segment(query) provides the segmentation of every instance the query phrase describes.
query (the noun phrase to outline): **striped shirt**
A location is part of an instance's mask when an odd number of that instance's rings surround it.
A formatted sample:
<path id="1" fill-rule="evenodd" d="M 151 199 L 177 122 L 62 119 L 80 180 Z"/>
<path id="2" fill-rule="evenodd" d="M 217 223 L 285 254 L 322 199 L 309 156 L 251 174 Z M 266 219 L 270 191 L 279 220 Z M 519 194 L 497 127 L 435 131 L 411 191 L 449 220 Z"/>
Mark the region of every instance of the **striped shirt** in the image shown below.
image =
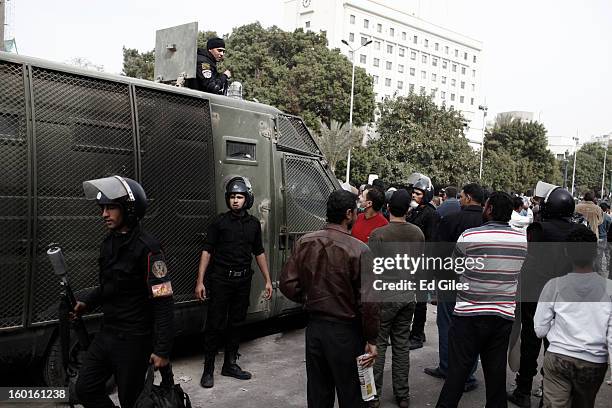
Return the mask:
<path id="1" fill-rule="evenodd" d="M 468 316 L 491 315 L 514 320 L 515 300 L 519 274 L 527 252 L 527 243 L 525 231 L 515 231 L 508 223 L 490 221 L 481 226 L 469 229 L 462 233 L 457 242 L 454 257 L 473 258 L 472 262 L 467 264 L 470 268 L 466 267 L 460 278 L 463 291 L 458 289 L 454 314 L 460 316 Z"/>

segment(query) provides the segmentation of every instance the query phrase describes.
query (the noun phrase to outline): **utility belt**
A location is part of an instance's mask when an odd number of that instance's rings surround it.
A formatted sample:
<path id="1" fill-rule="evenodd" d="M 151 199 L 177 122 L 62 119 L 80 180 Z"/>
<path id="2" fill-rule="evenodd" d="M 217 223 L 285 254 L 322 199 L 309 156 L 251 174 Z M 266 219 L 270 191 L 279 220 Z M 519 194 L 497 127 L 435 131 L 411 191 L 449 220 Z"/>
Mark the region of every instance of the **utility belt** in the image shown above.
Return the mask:
<path id="1" fill-rule="evenodd" d="M 246 278 L 251 276 L 253 272 L 250 267 L 228 267 L 220 265 L 214 265 L 214 273 L 216 276 L 228 279 L 241 279 Z"/>

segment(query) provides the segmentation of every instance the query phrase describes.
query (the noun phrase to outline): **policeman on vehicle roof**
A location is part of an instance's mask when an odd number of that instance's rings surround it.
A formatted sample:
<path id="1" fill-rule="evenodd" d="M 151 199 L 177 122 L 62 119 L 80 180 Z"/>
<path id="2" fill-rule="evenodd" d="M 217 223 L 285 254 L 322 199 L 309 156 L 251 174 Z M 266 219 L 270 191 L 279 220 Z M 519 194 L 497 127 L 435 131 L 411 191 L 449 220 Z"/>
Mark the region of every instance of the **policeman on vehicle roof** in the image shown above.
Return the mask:
<path id="1" fill-rule="evenodd" d="M 146 193 L 137 182 L 125 177 L 113 176 L 107 178 L 85 181 L 83 185 L 86 198 L 96 200 L 101 209 L 103 218 L 109 233 L 102 243 L 99 261 L 99 286 L 78 302 L 73 311 L 77 316 L 100 305 L 104 314 L 101 330 L 95 337 L 88 350 L 75 387 L 78 398 L 85 407 L 115 407 L 105 391 L 105 383 L 113 374 L 118 388 L 118 396 L 122 408 L 132 408 L 143 388 L 145 375 L 149 362 L 157 369 L 168 366 L 173 337 L 173 298 L 172 286 L 159 240 L 141 229 L 140 220 L 144 217 L 147 205 Z"/>
<path id="2" fill-rule="evenodd" d="M 212 38 L 207 41 L 206 49 L 198 48 L 197 53 L 196 74 L 196 78 L 187 82 L 188 88 L 196 89 L 205 92 L 222 95 L 226 92 L 229 78 L 231 78 L 231 73 L 228 69 L 221 73 L 217 72 L 217 63 L 223 61 L 225 50 L 225 44 L 223 39 L 219 38 Z"/>
<path id="3" fill-rule="evenodd" d="M 265 299 L 269 300 L 272 295 L 272 287 L 262 240 L 261 226 L 259 220 L 247 212 L 253 205 L 254 197 L 249 179 L 243 177 L 233 177 L 227 182 L 225 190 L 225 200 L 229 211 L 218 215 L 211 223 L 208 229 L 201 257 L 194 295 L 200 300 L 209 299 L 204 339 L 205 365 L 200 384 L 207 389 L 214 386 L 213 378 L 215 358 L 218 347 L 225 341 L 225 356 L 221 374 L 243 380 L 251 379 L 251 374 L 243 370 L 236 364 L 240 335 L 237 325 L 246 319 L 253 272 L 251 268 L 252 255 L 254 255 L 265 282 Z"/>

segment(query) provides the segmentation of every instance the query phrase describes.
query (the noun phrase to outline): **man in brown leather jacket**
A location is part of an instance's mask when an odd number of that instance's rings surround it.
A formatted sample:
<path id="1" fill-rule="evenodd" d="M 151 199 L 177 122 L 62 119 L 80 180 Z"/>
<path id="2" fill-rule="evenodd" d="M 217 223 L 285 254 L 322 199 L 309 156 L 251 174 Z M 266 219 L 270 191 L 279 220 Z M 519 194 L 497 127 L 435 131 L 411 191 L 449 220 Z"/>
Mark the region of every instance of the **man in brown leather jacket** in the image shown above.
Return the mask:
<path id="1" fill-rule="evenodd" d="M 327 203 L 327 224 L 323 230 L 305 235 L 297 241 L 291 256 L 283 268 L 280 280 L 280 289 L 287 298 L 304 304 L 309 316 L 305 339 L 306 343 L 307 395 L 308 407 L 330 407 L 334 405 L 334 389 L 337 389 L 339 408 L 365 406 L 361 396 L 356 359 L 360 354 L 369 353 L 369 357 L 365 361 L 368 366 L 372 365 L 377 354 L 376 345 L 379 322 L 378 304 L 362 302 L 362 274 L 368 273 L 361 266 L 371 265 L 371 253 L 367 245 L 350 235 L 349 230 L 357 216 L 356 196 L 348 191 L 339 190 L 331 193 Z"/>

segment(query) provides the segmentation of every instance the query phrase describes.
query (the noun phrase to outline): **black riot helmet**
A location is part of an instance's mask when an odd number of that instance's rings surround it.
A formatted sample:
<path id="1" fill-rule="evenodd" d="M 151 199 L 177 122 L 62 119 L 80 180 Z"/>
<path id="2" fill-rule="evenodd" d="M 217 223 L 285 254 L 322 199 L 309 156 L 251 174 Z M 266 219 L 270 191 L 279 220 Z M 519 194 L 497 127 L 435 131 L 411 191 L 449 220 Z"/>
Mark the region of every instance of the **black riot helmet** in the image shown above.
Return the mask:
<path id="1" fill-rule="evenodd" d="M 243 209 L 247 210 L 251 208 L 254 202 L 254 196 L 250 182 L 246 177 L 238 176 L 228 179 L 230 180 L 226 183 L 225 192 L 225 196 L 226 206 L 231 209 L 229 203 L 229 199 L 231 194 L 242 194 L 246 197 L 245 203 Z"/>
<path id="2" fill-rule="evenodd" d="M 124 221 L 130 228 L 136 226 L 146 213 L 147 203 L 146 193 L 139 183 L 129 178 L 116 175 L 110 177 L 99 179 L 91 180 L 83 182 L 83 187 L 85 195 L 87 199 L 95 199 L 99 205 L 118 204 L 123 211 Z"/>
<path id="3" fill-rule="evenodd" d="M 542 217 L 544 220 L 549 219 L 569 217 L 573 215 L 575 208 L 575 202 L 571 194 L 567 190 L 560 187 L 539 181 L 536 187 L 536 196 L 542 197 L 541 206 Z"/>
<path id="4" fill-rule="evenodd" d="M 430 178 L 420 173 L 413 173 L 408 177 L 407 184 L 410 188 L 420 190 L 423 194 L 423 204 L 429 203 L 433 198 L 434 192 L 434 188 L 431 182 Z"/>

